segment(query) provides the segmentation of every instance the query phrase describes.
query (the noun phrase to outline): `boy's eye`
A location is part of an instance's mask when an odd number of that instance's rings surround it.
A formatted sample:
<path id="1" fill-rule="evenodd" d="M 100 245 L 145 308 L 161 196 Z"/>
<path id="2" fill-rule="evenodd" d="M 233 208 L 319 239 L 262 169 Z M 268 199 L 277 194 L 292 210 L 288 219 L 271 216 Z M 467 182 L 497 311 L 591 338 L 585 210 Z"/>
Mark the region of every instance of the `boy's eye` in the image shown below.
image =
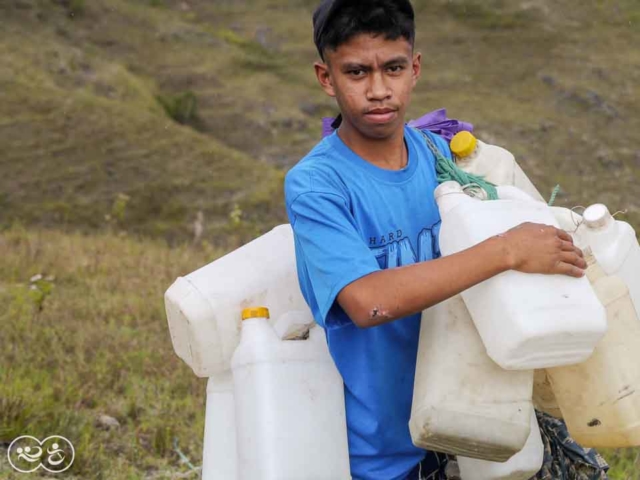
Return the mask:
<path id="1" fill-rule="evenodd" d="M 388 67 L 388 71 L 389 71 L 392 73 L 397 73 L 401 72 L 404 68 L 403 66 L 399 65 L 394 65 L 396 66 L 392 66 Z"/>
<path id="2" fill-rule="evenodd" d="M 347 73 L 352 76 L 357 76 L 355 77 L 362 76 L 363 73 L 364 75 L 364 70 L 360 69 L 352 69 L 354 70 L 349 70 Z"/>

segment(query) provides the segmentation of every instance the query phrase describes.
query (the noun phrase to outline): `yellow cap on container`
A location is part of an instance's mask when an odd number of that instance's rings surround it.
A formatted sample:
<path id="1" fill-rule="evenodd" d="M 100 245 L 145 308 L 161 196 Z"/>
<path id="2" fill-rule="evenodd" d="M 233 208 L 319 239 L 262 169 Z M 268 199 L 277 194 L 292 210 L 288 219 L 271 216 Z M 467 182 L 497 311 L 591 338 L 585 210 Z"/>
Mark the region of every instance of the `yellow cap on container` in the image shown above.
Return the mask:
<path id="1" fill-rule="evenodd" d="M 245 320 L 253 318 L 270 318 L 269 312 L 268 308 L 264 307 L 250 307 L 242 310 L 242 320 Z"/>
<path id="2" fill-rule="evenodd" d="M 452 139 L 450 143 L 450 147 L 452 152 L 455 156 L 463 158 L 468 156 L 472 154 L 475 150 L 477 145 L 477 140 L 474 135 L 467 131 L 461 131 L 455 135 Z"/>

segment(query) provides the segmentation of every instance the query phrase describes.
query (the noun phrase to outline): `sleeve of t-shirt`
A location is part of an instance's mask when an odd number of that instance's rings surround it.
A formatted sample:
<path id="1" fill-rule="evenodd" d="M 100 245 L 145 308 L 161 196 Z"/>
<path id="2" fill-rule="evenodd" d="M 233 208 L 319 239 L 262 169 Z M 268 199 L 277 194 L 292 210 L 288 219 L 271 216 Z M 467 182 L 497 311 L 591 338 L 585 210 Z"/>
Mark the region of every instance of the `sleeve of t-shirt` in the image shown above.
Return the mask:
<path id="1" fill-rule="evenodd" d="M 360 235 L 345 198 L 337 193 L 328 191 L 309 191 L 299 194 L 288 206 L 289 214 L 295 240 L 302 255 L 321 318 L 315 319 L 325 328 L 339 327 L 344 323 L 332 315 L 328 317 L 338 294 L 345 286 L 362 277 L 380 269 L 378 262 Z"/>

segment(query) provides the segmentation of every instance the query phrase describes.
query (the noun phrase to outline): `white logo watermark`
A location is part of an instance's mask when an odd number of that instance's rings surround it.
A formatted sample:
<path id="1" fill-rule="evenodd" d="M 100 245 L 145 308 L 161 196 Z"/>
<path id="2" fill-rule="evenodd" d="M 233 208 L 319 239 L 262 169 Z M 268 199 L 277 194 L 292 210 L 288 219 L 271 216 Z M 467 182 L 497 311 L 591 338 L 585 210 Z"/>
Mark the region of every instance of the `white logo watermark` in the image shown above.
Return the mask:
<path id="1" fill-rule="evenodd" d="M 9 447 L 7 454 L 8 460 L 11 466 L 16 470 L 23 473 L 28 473 L 36 471 L 40 467 L 51 473 L 60 473 L 65 471 L 71 467 L 75 457 L 75 450 L 71 442 L 64 437 L 57 435 L 50 436 L 41 441 L 34 437 L 27 435 L 23 435 L 13 440 Z"/>

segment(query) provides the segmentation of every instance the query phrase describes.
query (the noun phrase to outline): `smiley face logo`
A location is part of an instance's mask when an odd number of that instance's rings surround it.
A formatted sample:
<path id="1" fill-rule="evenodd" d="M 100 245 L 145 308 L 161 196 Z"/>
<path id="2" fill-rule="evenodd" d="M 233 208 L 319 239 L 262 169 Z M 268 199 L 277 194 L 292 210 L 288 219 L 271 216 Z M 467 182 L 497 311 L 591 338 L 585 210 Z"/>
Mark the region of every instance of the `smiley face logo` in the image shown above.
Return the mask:
<path id="1" fill-rule="evenodd" d="M 13 440 L 9 447 L 7 454 L 8 460 L 11 466 L 16 470 L 23 473 L 28 473 L 33 472 L 42 467 L 45 470 L 51 473 L 60 473 L 65 471 L 71 467 L 75 457 L 75 450 L 71 442 L 64 437 L 56 435 L 50 436 L 41 441 L 32 436 L 24 435 Z"/>

